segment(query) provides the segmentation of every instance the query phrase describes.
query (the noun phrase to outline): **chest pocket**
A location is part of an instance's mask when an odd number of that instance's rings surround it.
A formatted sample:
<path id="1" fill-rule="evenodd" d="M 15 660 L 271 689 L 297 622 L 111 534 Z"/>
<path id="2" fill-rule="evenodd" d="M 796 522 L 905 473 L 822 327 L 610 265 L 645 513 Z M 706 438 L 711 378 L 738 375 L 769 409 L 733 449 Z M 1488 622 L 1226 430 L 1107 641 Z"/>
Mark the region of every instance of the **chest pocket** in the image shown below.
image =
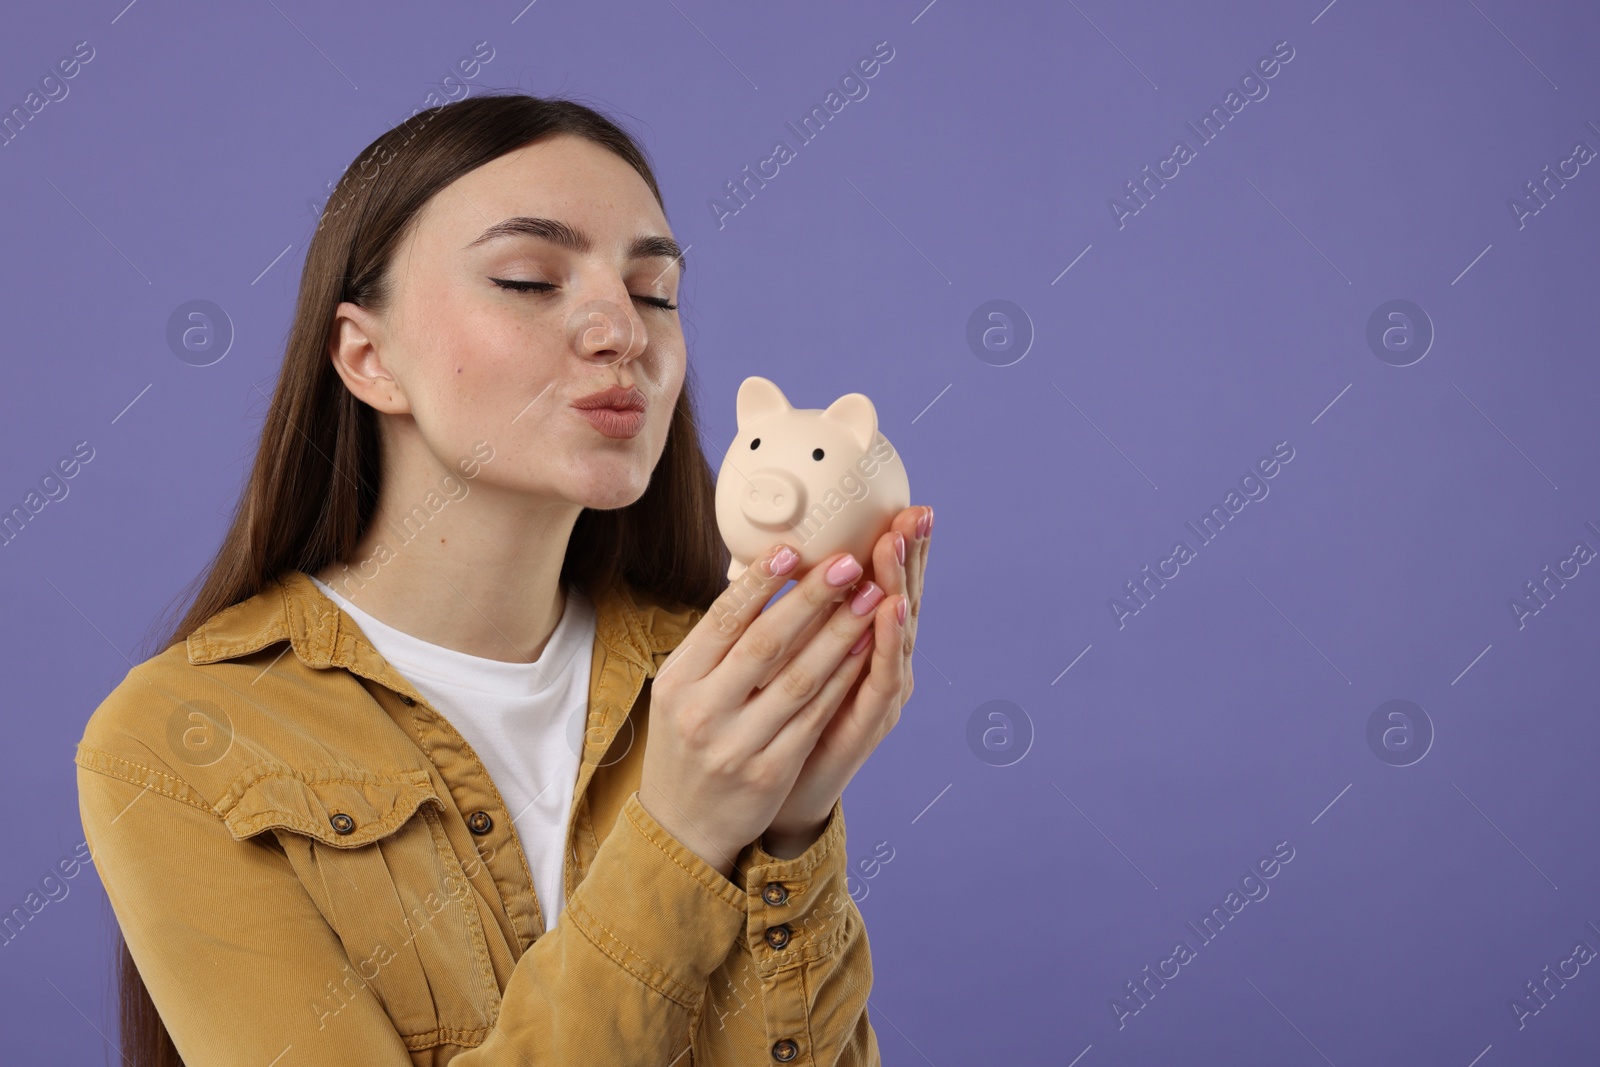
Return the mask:
<path id="1" fill-rule="evenodd" d="M 310 995 L 326 1026 L 365 986 L 380 1002 L 412 1052 L 445 1044 L 475 1046 L 485 1039 L 501 1004 L 476 895 L 444 830 L 441 814 L 445 809 L 425 770 L 389 775 L 360 775 L 341 768 L 323 773 L 271 774 L 249 785 L 225 817 L 234 836 L 240 840 L 271 830 L 347 952 L 349 965 Z"/>

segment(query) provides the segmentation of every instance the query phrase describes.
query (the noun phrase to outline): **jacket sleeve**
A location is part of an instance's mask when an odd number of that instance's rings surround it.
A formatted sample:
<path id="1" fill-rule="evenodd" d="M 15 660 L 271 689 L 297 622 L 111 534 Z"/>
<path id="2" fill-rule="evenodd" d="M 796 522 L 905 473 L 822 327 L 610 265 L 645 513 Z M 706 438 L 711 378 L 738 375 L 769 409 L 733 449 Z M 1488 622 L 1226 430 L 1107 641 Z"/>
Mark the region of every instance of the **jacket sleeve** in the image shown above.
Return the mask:
<path id="1" fill-rule="evenodd" d="M 865 924 L 849 893 L 842 799 L 836 802 L 819 838 L 802 855 L 784 861 L 769 854 L 755 841 L 738 858 L 735 876 L 745 897 L 746 923 L 732 951 L 713 974 L 695 1034 L 691 1059 L 695 1067 L 726 1067 L 773 1062 L 812 1067 L 880 1067 L 882 1061 L 866 1009 L 874 975 Z"/>
<path id="2" fill-rule="evenodd" d="M 377 998 L 355 976 L 350 956 L 272 834 L 237 841 L 220 815 L 182 781 L 160 770 L 117 761 L 127 777 L 87 767 L 97 755 L 79 748 L 79 807 L 89 847 L 130 951 L 186 1067 L 230 1067 L 240 1063 L 383 1067 L 445 1061 L 444 1050 L 409 1049 Z M 518 959 L 484 1039 L 448 1060 L 457 1067 L 655 1067 L 684 1062 L 695 1021 L 702 1013 L 711 978 L 747 925 L 746 894 L 660 827 L 631 793 L 553 929 L 537 939 Z M 743 1064 L 771 1059 L 763 1042 L 759 1058 L 743 1056 Z M 326 1007 L 334 993 L 341 998 L 336 1015 Z"/>
<path id="3" fill-rule="evenodd" d="M 628 795 L 584 876 L 571 893 L 553 929 L 535 941 L 520 958 L 505 989 L 497 1022 L 484 1043 L 451 1059 L 452 1067 L 535 1067 L 594 1064 L 609 1067 L 662 1067 L 684 1063 L 694 1023 L 702 1010 L 711 974 L 728 956 L 738 935 L 747 926 L 744 891 L 671 835 L 642 807 L 636 790 Z M 740 1063 L 763 1062 L 746 1056 Z"/>

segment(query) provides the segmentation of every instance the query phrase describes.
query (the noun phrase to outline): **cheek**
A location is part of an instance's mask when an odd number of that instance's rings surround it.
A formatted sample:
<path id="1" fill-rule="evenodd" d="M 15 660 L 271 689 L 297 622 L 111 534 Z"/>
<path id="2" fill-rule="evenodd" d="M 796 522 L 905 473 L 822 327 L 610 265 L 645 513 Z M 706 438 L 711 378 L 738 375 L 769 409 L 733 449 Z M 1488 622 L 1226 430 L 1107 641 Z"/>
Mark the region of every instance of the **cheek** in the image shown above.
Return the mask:
<path id="1" fill-rule="evenodd" d="M 662 435 L 663 439 L 672 420 L 682 390 L 685 377 L 685 366 L 681 360 L 664 372 L 665 380 L 661 385 L 664 414 Z"/>
<path id="2" fill-rule="evenodd" d="M 672 402 L 669 406 L 675 406 L 677 399 L 681 392 L 686 376 L 686 357 L 681 350 L 659 365 L 656 372 L 658 386 L 663 396 Z"/>
<path id="3" fill-rule="evenodd" d="M 531 326 L 492 309 L 486 313 L 464 316 L 438 338 L 436 382 L 446 395 L 494 420 L 492 413 L 510 404 L 507 419 L 550 384 L 554 365 L 547 351 L 550 343 Z"/>

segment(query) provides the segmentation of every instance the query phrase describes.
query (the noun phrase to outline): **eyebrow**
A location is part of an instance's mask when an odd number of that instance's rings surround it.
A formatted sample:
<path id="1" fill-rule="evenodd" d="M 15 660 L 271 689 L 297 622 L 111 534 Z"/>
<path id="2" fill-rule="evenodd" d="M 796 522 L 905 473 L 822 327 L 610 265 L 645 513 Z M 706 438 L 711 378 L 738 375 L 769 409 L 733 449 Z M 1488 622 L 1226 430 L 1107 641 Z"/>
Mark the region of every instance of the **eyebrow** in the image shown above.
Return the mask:
<path id="1" fill-rule="evenodd" d="M 494 240 L 511 236 L 531 236 L 541 238 L 576 252 L 588 253 L 594 245 L 586 233 L 560 220 L 540 217 L 517 216 L 505 219 L 492 225 L 465 247 L 469 248 Z M 683 250 L 673 238 L 662 235 L 643 234 L 635 237 L 627 248 L 627 259 L 667 258 L 678 261 L 681 274 L 687 271 L 687 263 L 683 256 Z"/>

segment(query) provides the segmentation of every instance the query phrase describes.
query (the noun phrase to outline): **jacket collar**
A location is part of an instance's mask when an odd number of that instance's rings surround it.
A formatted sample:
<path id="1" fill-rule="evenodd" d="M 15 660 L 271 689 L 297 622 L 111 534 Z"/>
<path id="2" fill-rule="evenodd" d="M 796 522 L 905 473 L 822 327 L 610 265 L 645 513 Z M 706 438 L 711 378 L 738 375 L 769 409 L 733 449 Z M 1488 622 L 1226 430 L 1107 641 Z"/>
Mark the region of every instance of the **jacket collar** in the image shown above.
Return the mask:
<path id="1" fill-rule="evenodd" d="M 187 638 L 187 654 L 190 664 L 206 664 L 247 655 L 276 642 L 288 640 L 299 659 L 317 669 L 339 665 L 399 692 L 419 696 L 405 679 L 388 664 L 342 610 L 317 587 L 306 572 L 294 569 L 271 581 L 259 594 L 213 615 Z M 655 673 L 655 654 L 675 647 L 695 621 L 679 613 L 658 611 L 652 599 L 620 582 L 596 597 L 597 641 L 650 677 Z"/>

